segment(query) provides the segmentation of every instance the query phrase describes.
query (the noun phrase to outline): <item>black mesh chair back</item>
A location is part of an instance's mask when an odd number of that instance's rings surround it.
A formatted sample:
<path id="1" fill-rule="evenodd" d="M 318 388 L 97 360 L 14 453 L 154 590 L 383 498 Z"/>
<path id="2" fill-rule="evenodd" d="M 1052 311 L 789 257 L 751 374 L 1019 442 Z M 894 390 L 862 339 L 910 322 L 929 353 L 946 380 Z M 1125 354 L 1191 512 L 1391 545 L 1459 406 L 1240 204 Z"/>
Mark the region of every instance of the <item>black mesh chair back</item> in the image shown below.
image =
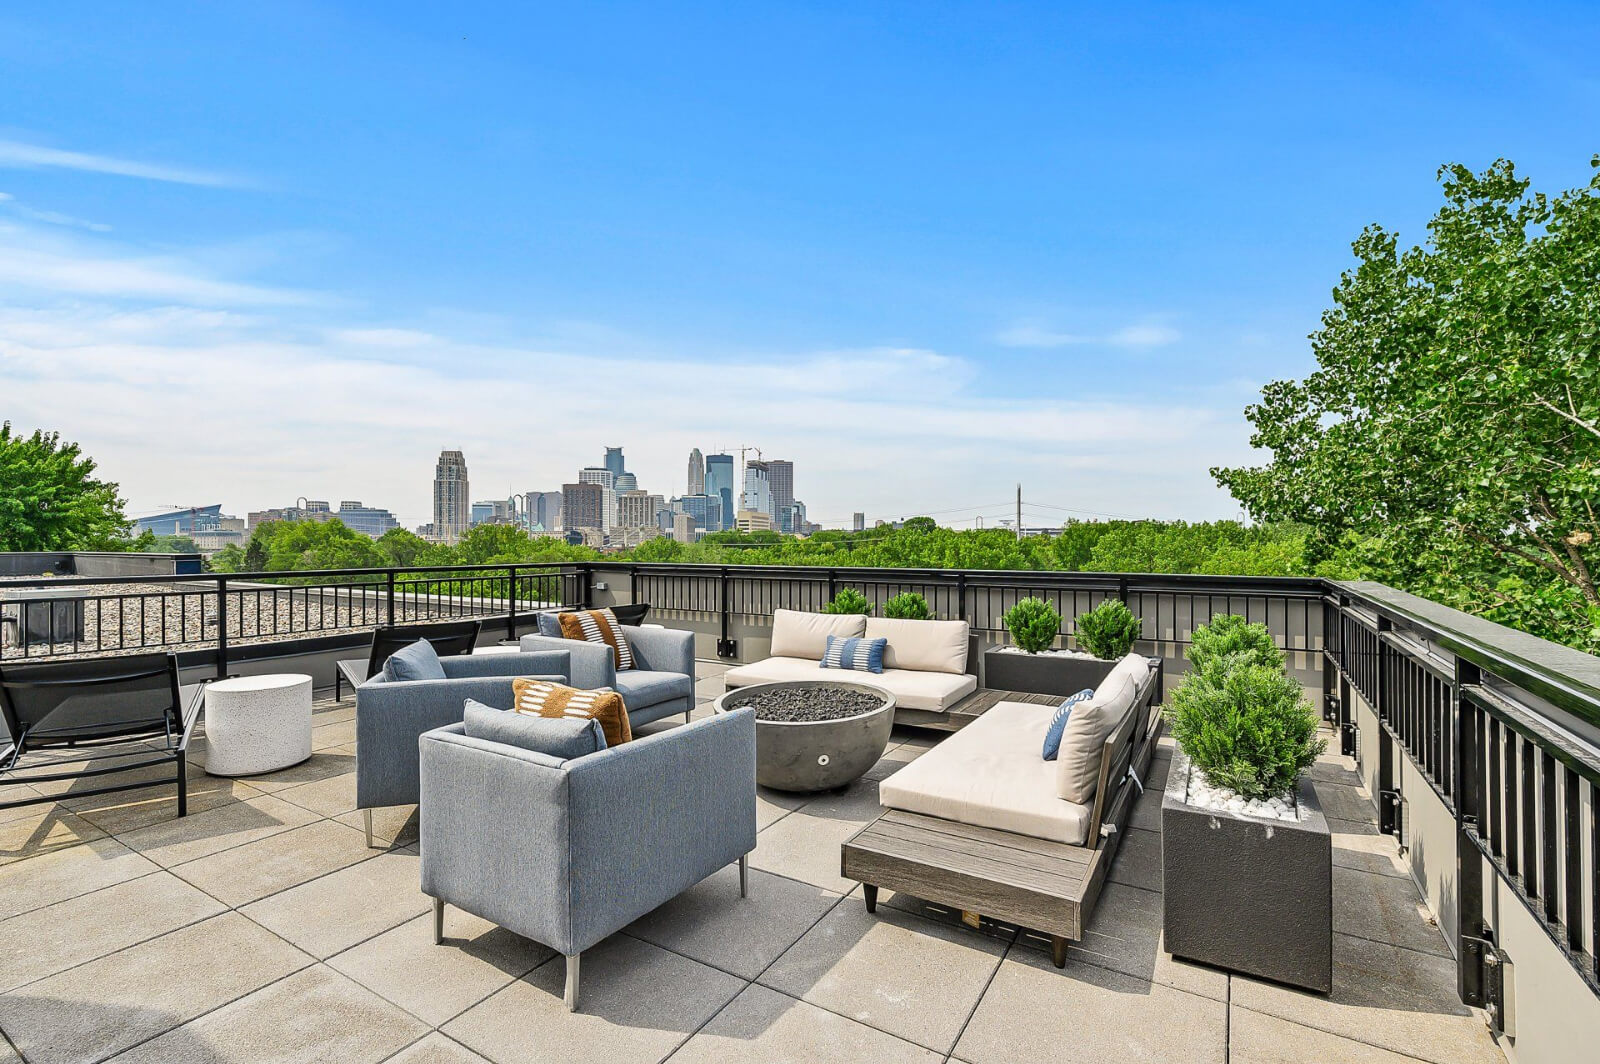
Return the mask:
<path id="1" fill-rule="evenodd" d="M 144 735 L 170 735 L 184 728 L 176 657 L 165 652 L 82 661 L 9 665 L 0 670 L 0 705 L 12 745 L 31 749 L 68 743 L 80 744 L 127 739 Z"/>
<path id="2" fill-rule="evenodd" d="M 420 625 L 382 627 L 375 629 L 368 663 L 367 678 L 377 674 L 391 655 L 421 639 L 426 639 L 440 657 L 455 655 L 469 654 L 476 645 L 481 633 L 482 620 L 473 619 Z"/>
<path id="3" fill-rule="evenodd" d="M 621 624 L 629 626 L 638 626 L 645 620 L 651 607 L 649 603 L 638 603 L 634 604 L 611 606 L 613 614 Z"/>

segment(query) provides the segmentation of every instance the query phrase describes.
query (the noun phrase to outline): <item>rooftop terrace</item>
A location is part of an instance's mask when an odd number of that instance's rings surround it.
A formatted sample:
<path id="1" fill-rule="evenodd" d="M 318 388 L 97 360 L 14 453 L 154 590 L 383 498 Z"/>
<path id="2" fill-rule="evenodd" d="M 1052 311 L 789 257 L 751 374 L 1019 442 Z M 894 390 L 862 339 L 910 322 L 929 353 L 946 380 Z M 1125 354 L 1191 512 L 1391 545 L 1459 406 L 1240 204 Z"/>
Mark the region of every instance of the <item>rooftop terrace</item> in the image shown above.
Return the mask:
<path id="1" fill-rule="evenodd" d="M 270 776 L 225 781 L 204 775 L 204 735 L 192 746 L 190 815 L 178 820 L 168 788 L 76 799 L 65 789 L 58 804 L 10 810 L 0 828 L 0 998 L 1 1060 L 66 1061 L 663 1061 L 1117 1061 L 1492 1061 L 1502 1059 L 1479 1013 L 1458 1001 L 1453 958 L 1388 837 L 1380 835 L 1351 759 L 1329 754 L 1312 771 L 1335 830 L 1335 993 L 1325 998 L 1174 960 L 1162 952 L 1158 812 L 1169 747 L 1162 747 L 1086 939 L 1061 972 L 1050 965 L 1048 940 L 987 920 L 980 934 L 913 898 L 887 895 L 876 917 L 867 916 L 858 886 L 839 876 L 839 844 L 878 813 L 877 784 L 939 740 L 937 734 L 899 728 L 883 760 L 845 793 L 809 798 L 762 791 L 751 897 L 740 901 L 732 867 L 631 926 L 586 956 L 584 1009 L 571 1015 L 561 1005 L 562 966 L 550 950 L 450 908 L 444 948 L 432 945 L 428 900 L 418 889 L 417 815 L 407 807 L 378 816 L 384 849 L 367 849 L 355 807 L 353 700 L 317 702 L 312 760 Z M 697 715 L 721 689 L 722 663 L 700 663 Z"/>

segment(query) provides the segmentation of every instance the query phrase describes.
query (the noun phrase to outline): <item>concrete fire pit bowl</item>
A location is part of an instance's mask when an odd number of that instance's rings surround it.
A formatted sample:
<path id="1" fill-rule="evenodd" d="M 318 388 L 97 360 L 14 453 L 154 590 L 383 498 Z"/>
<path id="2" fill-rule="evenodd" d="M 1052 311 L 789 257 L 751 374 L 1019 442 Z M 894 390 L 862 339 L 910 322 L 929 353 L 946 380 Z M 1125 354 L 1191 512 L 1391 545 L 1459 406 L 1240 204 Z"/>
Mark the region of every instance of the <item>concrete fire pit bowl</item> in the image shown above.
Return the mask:
<path id="1" fill-rule="evenodd" d="M 757 711 L 757 783 L 774 790 L 812 792 L 843 788 L 866 772 L 881 757 L 891 734 L 895 705 L 893 694 L 865 683 L 829 680 L 799 680 L 750 685 L 730 691 L 716 700 L 714 710 L 724 712 L 749 705 Z"/>

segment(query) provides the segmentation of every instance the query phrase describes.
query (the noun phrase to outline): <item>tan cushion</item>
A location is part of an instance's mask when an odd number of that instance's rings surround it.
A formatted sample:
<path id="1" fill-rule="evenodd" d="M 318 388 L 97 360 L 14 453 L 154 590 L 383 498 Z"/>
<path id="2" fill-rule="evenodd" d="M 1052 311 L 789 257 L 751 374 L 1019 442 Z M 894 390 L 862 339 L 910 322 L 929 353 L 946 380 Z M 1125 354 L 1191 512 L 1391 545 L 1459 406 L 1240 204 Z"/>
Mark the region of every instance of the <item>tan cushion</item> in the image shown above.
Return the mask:
<path id="1" fill-rule="evenodd" d="M 771 654 L 776 657 L 806 658 L 819 663 L 826 649 L 827 637 L 831 634 L 845 639 L 863 636 L 866 618 L 859 615 L 838 615 L 778 609 L 774 611 L 771 647 Z"/>
<path id="2" fill-rule="evenodd" d="M 881 688 L 895 695 L 898 708 L 943 712 L 973 692 L 977 686 L 977 678 L 964 673 L 959 675 L 905 670 L 886 670 L 879 674 L 830 672 L 821 670 L 818 661 L 791 657 L 772 657 L 750 664 L 736 667 L 723 674 L 724 683 L 731 688 L 761 683 L 796 680 L 811 680 L 862 683 Z"/>
<path id="3" fill-rule="evenodd" d="M 1134 681 L 1136 685 L 1143 684 L 1150 674 L 1149 658 L 1137 652 L 1130 652 L 1118 661 L 1102 684 L 1109 682 L 1111 678 L 1120 674 L 1126 676 Z"/>
<path id="4" fill-rule="evenodd" d="M 597 610 L 559 613 L 558 620 L 563 638 L 581 640 L 606 645 L 612 648 L 615 668 L 620 671 L 634 668 L 634 659 L 629 645 L 620 623 L 611 609 L 604 608 Z"/>
<path id="5" fill-rule="evenodd" d="M 1092 811 L 1087 805 L 1063 800 L 1056 795 L 1055 766 L 1039 756 L 1043 733 L 1055 707 L 1003 701 L 878 785 L 880 801 L 884 806 L 1074 845 L 1084 844 Z"/>
<path id="6" fill-rule="evenodd" d="M 593 718 L 601 724 L 608 747 L 631 741 L 631 728 L 622 696 L 611 689 L 585 690 L 548 682 L 519 677 L 513 680 L 513 711 L 546 717 Z"/>
<path id="7" fill-rule="evenodd" d="M 1128 673 L 1115 670 L 1097 689 L 1094 696 L 1074 706 L 1064 731 L 1056 764 L 1056 795 L 1072 802 L 1087 803 L 1093 799 L 1098 783 L 1104 744 L 1113 731 L 1127 716 L 1138 692 L 1138 685 Z"/>
<path id="8" fill-rule="evenodd" d="M 969 624 L 965 621 L 912 620 L 868 617 L 865 626 L 865 637 L 869 639 L 882 637 L 887 639 L 884 668 L 959 674 L 966 671 L 969 642 Z"/>

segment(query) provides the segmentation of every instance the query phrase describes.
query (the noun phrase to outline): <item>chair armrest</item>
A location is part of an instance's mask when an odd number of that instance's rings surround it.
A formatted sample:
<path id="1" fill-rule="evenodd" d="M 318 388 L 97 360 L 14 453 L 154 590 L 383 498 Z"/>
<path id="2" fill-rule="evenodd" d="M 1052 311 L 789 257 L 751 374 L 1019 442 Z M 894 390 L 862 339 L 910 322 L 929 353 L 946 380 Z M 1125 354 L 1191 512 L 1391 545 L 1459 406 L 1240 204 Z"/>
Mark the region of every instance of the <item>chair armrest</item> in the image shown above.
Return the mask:
<path id="1" fill-rule="evenodd" d="M 570 672 L 570 653 L 565 647 L 559 650 L 471 656 L 451 656 L 439 659 L 448 678 L 546 676 L 559 675 L 565 678 Z"/>
<path id="2" fill-rule="evenodd" d="M 568 775 L 560 760 L 522 749 L 467 737 L 460 724 L 423 733 L 417 740 L 421 775 L 420 828 L 422 838 L 421 891 L 563 952 L 571 952 L 571 920 L 568 902 Z"/>
<path id="3" fill-rule="evenodd" d="M 570 666 L 568 670 L 571 686 L 589 690 L 615 686 L 616 673 L 613 653 L 608 646 L 584 641 L 525 634 L 519 642 L 523 653 L 560 651 L 570 654 Z"/>
<path id="4" fill-rule="evenodd" d="M 695 673 L 694 650 L 694 636 L 692 632 L 660 628 L 648 628 L 636 626 L 623 626 L 623 633 L 634 653 L 637 668 L 676 673 L 693 677 Z"/>
<path id="5" fill-rule="evenodd" d="M 753 710 L 745 709 L 706 718 L 568 762 L 572 932 L 575 949 L 583 950 L 756 847 L 755 722 Z"/>

